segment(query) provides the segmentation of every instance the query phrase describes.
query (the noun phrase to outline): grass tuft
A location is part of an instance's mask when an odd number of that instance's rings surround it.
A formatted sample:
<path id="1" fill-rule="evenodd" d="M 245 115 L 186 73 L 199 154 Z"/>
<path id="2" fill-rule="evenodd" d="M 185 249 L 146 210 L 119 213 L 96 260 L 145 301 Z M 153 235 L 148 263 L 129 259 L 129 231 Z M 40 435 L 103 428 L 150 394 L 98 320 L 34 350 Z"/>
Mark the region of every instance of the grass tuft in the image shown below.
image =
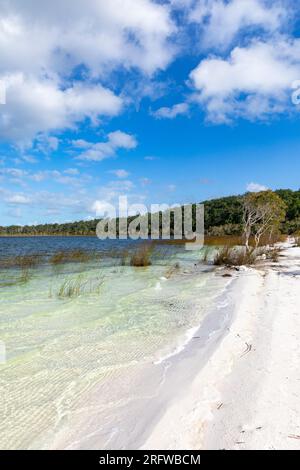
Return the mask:
<path id="1" fill-rule="evenodd" d="M 300 236 L 298 235 L 297 236 L 296 235 L 294 239 L 295 243 L 295 247 L 300 247 Z"/>
<path id="2" fill-rule="evenodd" d="M 214 266 L 233 266 L 254 265 L 257 260 L 257 255 L 254 249 L 248 251 L 243 248 L 236 248 L 229 246 L 223 246 L 217 253 L 214 259 Z"/>
<path id="3" fill-rule="evenodd" d="M 166 271 L 165 276 L 168 280 L 169 279 L 174 275 L 180 270 L 180 264 L 177 262 Z"/>
<path id="4" fill-rule="evenodd" d="M 99 294 L 104 281 L 104 277 L 100 277 L 95 279 L 89 280 L 84 279 L 83 275 L 80 275 L 75 278 L 69 279 L 64 280 L 59 289 L 57 295 L 60 299 L 69 298 L 75 298 L 81 296 L 79 295 L 97 293 Z M 52 288 L 49 295 L 52 298 Z"/>
<path id="5" fill-rule="evenodd" d="M 92 253 L 79 249 L 71 251 L 60 251 L 54 254 L 50 259 L 50 263 L 54 265 L 62 264 L 70 262 L 86 262 L 91 260 L 92 258 Z"/>
<path id="6" fill-rule="evenodd" d="M 131 254 L 130 261 L 130 265 L 134 267 L 146 267 L 151 265 L 152 263 L 150 258 L 153 251 L 153 247 L 151 244 L 145 243 L 136 250 L 135 250 L 133 254 Z"/>

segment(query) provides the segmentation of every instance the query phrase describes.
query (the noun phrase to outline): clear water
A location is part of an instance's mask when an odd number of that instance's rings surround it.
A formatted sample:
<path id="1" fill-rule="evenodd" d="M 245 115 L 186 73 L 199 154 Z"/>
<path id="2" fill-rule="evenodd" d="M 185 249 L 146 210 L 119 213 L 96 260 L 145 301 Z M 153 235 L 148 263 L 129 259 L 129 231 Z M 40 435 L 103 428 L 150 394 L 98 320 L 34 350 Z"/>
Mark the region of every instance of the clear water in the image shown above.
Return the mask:
<path id="1" fill-rule="evenodd" d="M 74 422 L 80 428 L 79 409 L 87 416 L 100 407 L 99 428 L 105 425 L 105 433 L 113 432 L 113 424 L 121 402 L 126 403 L 137 393 L 133 379 L 135 372 L 159 363 L 161 359 L 177 352 L 186 341 L 192 329 L 199 325 L 225 285 L 225 280 L 199 261 L 200 252 L 186 252 L 180 247 L 168 247 L 168 254 L 148 268 L 135 268 L 120 265 L 117 260 L 103 263 L 97 259 L 86 263 L 72 263 L 56 267 L 45 264 L 33 269 L 26 283 L 2 282 L 17 279 L 20 274 L 17 269 L 0 270 L 0 340 L 6 345 L 7 363 L 0 365 L 0 448 L 28 448 L 56 446 L 57 435 L 68 434 L 71 424 L 74 432 Z M 17 253 L 42 252 L 48 254 L 67 247 L 103 250 L 110 249 L 109 243 L 115 243 L 117 248 L 119 242 L 99 242 L 96 238 L 50 238 L 0 239 L 0 256 Z M 58 296 L 62 285 L 67 282 L 76 283 L 79 278 L 81 286 L 80 295 L 72 298 Z M 170 276 L 169 268 L 178 262 L 181 267 Z M 90 393 L 97 384 L 97 395 L 92 398 Z M 89 397 L 87 407 L 84 396 Z"/>

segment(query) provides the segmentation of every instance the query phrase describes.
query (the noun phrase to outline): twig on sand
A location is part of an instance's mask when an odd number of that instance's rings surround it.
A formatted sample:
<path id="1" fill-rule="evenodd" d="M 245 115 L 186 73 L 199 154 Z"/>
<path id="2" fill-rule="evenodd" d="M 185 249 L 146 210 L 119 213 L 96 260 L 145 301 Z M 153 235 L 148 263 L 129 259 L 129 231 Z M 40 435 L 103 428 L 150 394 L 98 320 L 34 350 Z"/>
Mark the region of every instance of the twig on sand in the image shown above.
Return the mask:
<path id="1" fill-rule="evenodd" d="M 246 349 L 241 356 L 242 357 L 249 353 L 252 349 L 252 345 L 247 343 L 246 341 L 245 345 L 246 343 Z"/>
<path id="2" fill-rule="evenodd" d="M 300 440 L 300 435 L 289 435 L 288 437 L 292 439 L 295 439 Z"/>

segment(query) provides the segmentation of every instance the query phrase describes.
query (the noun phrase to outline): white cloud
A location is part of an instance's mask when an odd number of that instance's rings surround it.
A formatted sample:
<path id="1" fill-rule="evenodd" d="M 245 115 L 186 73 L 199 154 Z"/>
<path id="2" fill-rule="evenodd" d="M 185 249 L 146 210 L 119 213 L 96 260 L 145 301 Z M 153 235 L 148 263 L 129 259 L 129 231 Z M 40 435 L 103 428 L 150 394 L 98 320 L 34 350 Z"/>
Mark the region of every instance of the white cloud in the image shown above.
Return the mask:
<path id="1" fill-rule="evenodd" d="M 134 149 L 137 145 L 137 141 L 135 137 L 131 135 L 118 130 L 119 131 L 112 132 L 108 134 L 108 139 L 106 142 L 102 142 L 94 144 L 90 143 L 90 145 L 88 149 L 76 158 L 80 160 L 95 161 L 101 161 L 105 159 L 114 157 L 119 149 L 128 149 L 126 150 Z"/>
<path id="2" fill-rule="evenodd" d="M 77 139 L 79 140 L 72 140 L 72 145 L 76 148 L 84 149 L 89 147 L 90 145 L 91 144 L 87 141 L 82 139 Z"/>
<path id="3" fill-rule="evenodd" d="M 268 189 L 267 187 L 258 183 L 252 183 L 254 182 L 247 184 L 247 191 L 252 192 L 256 192 L 267 191 Z"/>
<path id="4" fill-rule="evenodd" d="M 5 202 L 9 203 L 10 204 L 18 204 L 25 205 L 30 203 L 31 201 L 27 196 L 20 194 L 14 194 L 5 198 Z"/>
<path id="5" fill-rule="evenodd" d="M 146 156 L 145 155 L 144 160 L 149 161 L 154 161 L 158 159 L 156 156 Z"/>
<path id="6" fill-rule="evenodd" d="M 112 207 L 110 202 L 103 200 L 97 200 L 93 202 L 91 206 L 91 212 L 95 213 L 96 216 L 99 217 L 106 215 L 106 214 L 111 212 L 111 209 Z"/>
<path id="7" fill-rule="evenodd" d="M 46 154 L 47 154 L 58 149 L 60 142 L 58 138 L 54 136 L 50 136 L 46 134 L 41 134 L 37 136 L 36 143 L 36 148 L 40 151 Z"/>
<path id="8" fill-rule="evenodd" d="M 266 117 L 271 114 L 286 111 L 291 106 L 291 85 L 295 78 L 300 76 L 300 40 L 287 40 L 281 39 L 276 42 L 254 42 L 245 48 L 235 47 L 227 59 L 216 57 L 210 57 L 204 60 L 191 72 L 190 77 L 192 85 L 196 91 L 195 100 L 206 107 L 209 119 L 213 121 L 225 122 L 236 116 L 240 116 L 251 119 Z"/>
<path id="9" fill-rule="evenodd" d="M 120 181 L 112 181 L 106 186 L 105 190 L 109 192 L 110 193 L 121 192 L 126 192 L 130 191 L 134 188 L 134 184 L 129 180 L 124 180 Z"/>
<path id="10" fill-rule="evenodd" d="M 108 134 L 108 138 L 111 145 L 115 148 L 119 148 L 132 149 L 136 147 L 137 146 L 137 142 L 135 138 L 133 136 L 118 130 L 119 131 L 115 131 Z"/>
<path id="11" fill-rule="evenodd" d="M 79 170 L 76 168 L 71 168 L 64 170 L 64 173 L 69 175 L 74 176 L 79 175 Z"/>
<path id="12" fill-rule="evenodd" d="M 101 116 L 114 116 L 121 111 L 122 100 L 110 90 L 95 84 L 95 80 L 107 80 L 111 72 L 118 68 L 138 71 L 150 75 L 160 69 L 164 69 L 172 59 L 174 52 L 170 39 L 176 28 L 171 18 L 170 6 L 157 3 L 153 0 L 115 0 L 111 2 L 104 0 L 54 0 L 45 3 L 38 0 L 12 0 L 1 2 L 0 35 L 0 81 L 3 80 L 7 90 L 7 105 L 1 108 L 0 121 L 0 138 L 7 140 L 28 143 L 39 133 L 54 132 L 75 126 L 87 118 L 96 123 Z M 74 83 L 73 72 L 76 67 L 84 68 L 84 84 Z"/>
<path id="13" fill-rule="evenodd" d="M 202 43 L 202 47 L 211 47 L 224 49 L 230 45 L 240 31 L 252 27 L 258 27 L 267 32 L 273 32 L 280 29 L 284 20 L 287 16 L 287 8 L 281 1 L 259 0 L 198 0 L 193 8 L 190 9 L 189 18 L 191 22 L 200 23 L 202 30 L 202 34 L 201 39 Z"/>
<path id="14" fill-rule="evenodd" d="M 157 110 L 154 112 L 152 112 L 152 115 L 157 118 L 160 119 L 166 118 L 167 119 L 173 119 L 180 115 L 186 114 L 188 112 L 189 106 L 187 103 L 180 103 L 176 104 L 171 107 L 162 107 Z"/>
<path id="15" fill-rule="evenodd" d="M 22 73 L 6 76 L 4 80 L 7 88 L 7 103 L 0 115 L 0 138 L 28 142 L 34 138 L 38 133 L 45 133 L 73 127 L 78 123 L 87 118 L 96 124 L 100 116 L 106 115 L 111 116 L 117 115 L 120 111 L 122 106 L 122 101 L 109 90 L 104 88 L 100 85 L 92 85 L 80 83 L 76 83 L 72 86 L 63 90 L 55 80 L 45 79 L 26 78 Z M 55 143 L 53 138 L 48 138 L 48 143 L 53 147 Z"/>
<path id="16" fill-rule="evenodd" d="M 2 2 L 1 9 L 0 36 L 0 50 L 1 60 L 0 69 L 15 71 L 39 72 L 43 70 L 57 73 L 68 72 L 76 66 L 84 64 L 93 75 L 103 75 L 107 69 L 118 66 L 127 67 L 137 67 L 148 73 L 152 73 L 158 68 L 165 68 L 172 56 L 172 49 L 168 42 L 169 37 L 176 29 L 170 17 L 169 6 L 159 4 L 152 0 L 115 0 L 111 2 L 104 0 L 57 0 L 45 3 L 38 0 L 12 0 L 8 2 Z"/>
<path id="17" fill-rule="evenodd" d="M 0 176 L 3 176 L 7 178 L 12 182 L 20 184 L 23 186 L 26 186 L 28 182 L 40 183 L 48 179 L 60 184 L 63 184 L 71 186 L 78 186 L 82 185 L 92 178 L 87 174 L 80 175 L 79 171 L 75 168 L 67 169 L 63 172 L 56 170 L 46 170 L 35 172 L 35 173 L 17 168 L 0 168 Z"/>
<path id="18" fill-rule="evenodd" d="M 31 155 L 22 155 L 21 154 L 20 159 L 23 161 L 27 163 L 34 164 L 38 162 L 38 160 L 34 157 Z"/>
<path id="19" fill-rule="evenodd" d="M 125 171 L 127 170 L 122 169 L 119 169 L 115 170 L 111 170 L 110 173 L 115 175 L 117 177 L 121 179 L 127 178 L 129 176 L 129 172 Z"/>
<path id="20" fill-rule="evenodd" d="M 141 178 L 140 181 L 142 186 L 147 186 L 151 184 L 152 182 L 149 178 L 145 177 L 143 178 Z"/>
<path id="21" fill-rule="evenodd" d="M 16 168 L 4 168 L 0 170 L 0 174 L 10 176 L 8 177 L 17 178 L 22 178 L 27 175 L 27 172 L 24 170 Z"/>

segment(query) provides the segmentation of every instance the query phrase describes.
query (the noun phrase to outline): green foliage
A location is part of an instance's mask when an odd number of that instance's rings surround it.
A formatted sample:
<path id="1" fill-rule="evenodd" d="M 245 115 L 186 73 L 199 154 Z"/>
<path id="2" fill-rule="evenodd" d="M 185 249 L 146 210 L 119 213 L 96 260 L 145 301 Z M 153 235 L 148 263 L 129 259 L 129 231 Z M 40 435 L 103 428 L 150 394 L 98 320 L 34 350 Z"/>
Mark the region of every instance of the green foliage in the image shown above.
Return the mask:
<path id="1" fill-rule="evenodd" d="M 244 234 L 245 244 L 248 250 L 249 248 L 249 241 L 251 236 L 254 236 L 255 242 L 255 246 L 258 247 L 263 237 L 269 238 L 271 240 L 274 232 L 278 232 L 281 224 L 285 219 L 286 215 L 286 205 L 279 195 L 270 190 L 254 193 L 249 193 L 244 197 L 243 204 L 243 210 Z"/>
<path id="2" fill-rule="evenodd" d="M 240 195 L 227 197 L 206 201 L 204 201 L 205 207 L 205 229 L 207 234 L 216 236 L 231 235 L 239 235 L 242 233 L 243 215 L 243 201 L 245 196 Z M 44 236 L 48 235 L 63 236 L 84 236 L 86 235 L 95 236 L 98 219 L 90 221 L 78 221 L 71 223 L 57 224 L 48 224 L 33 226 L 18 226 L 0 227 L 0 235 L 5 236 L 28 236 L 37 235 Z M 274 192 L 286 203 L 286 216 L 281 226 L 281 232 L 288 234 L 293 234 L 300 229 L 300 190 L 296 191 L 282 189 Z"/>

